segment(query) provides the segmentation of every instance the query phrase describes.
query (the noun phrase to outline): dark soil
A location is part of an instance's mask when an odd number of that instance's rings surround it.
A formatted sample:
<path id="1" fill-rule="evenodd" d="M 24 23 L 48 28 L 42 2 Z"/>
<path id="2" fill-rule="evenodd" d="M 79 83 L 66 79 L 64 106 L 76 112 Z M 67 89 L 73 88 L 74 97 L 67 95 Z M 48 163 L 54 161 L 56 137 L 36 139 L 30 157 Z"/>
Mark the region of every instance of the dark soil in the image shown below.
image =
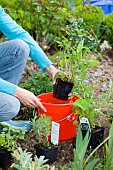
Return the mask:
<path id="1" fill-rule="evenodd" d="M 90 81 L 94 82 L 98 82 L 98 87 L 96 90 L 95 88 L 96 94 L 98 97 L 102 91 L 105 90 L 106 94 L 107 92 L 106 86 L 106 82 L 108 83 L 112 81 L 113 69 L 113 51 L 109 50 L 105 50 L 107 51 L 103 51 L 103 55 L 101 58 L 96 55 L 96 53 L 93 57 L 98 59 L 101 63 L 100 65 L 93 69 L 89 71 L 90 75 Z M 58 159 L 57 160 L 54 164 L 50 166 L 50 169 L 54 170 L 60 170 L 60 166 L 61 167 L 65 165 L 68 166 L 69 162 L 72 161 L 73 161 L 73 149 L 74 151 L 73 143 L 75 143 L 74 140 L 72 141 L 67 141 L 59 143 L 58 155 Z M 24 140 L 18 142 L 20 143 L 22 148 L 25 149 L 30 152 L 34 155 L 36 154 L 34 147 L 34 146 L 37 142 L 34 134 L 32 133 L 34 132 L 27 132 Z M 108 136 L 109 130 L 111 124 L 107 121 L 108 115 L 104 114 L 100 116 L 98 116 L 99 121 L 100 120 L 102 127 L 103 125 L 105 129 L 104 134 L 104 138 Z M 99 150 L 98 154 L 102 156 L 102 150 Z M 29 70 L 30 74 L 32 73 Z M 23 76 L 26 77 L 27 75 Z M 98 105 L 98 100 L 97 103 Z"/>

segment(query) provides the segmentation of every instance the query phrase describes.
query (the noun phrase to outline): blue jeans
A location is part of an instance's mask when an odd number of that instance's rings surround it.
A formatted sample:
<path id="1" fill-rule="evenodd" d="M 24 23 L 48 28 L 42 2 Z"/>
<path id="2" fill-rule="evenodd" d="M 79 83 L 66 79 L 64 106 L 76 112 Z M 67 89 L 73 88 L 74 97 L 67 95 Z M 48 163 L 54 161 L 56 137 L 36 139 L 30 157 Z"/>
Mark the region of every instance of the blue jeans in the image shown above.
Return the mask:
<path id="1" fill-rule="evenodd" d="M 16 39 L 18 40 L 13 40 L 1 43 L 0 46 L 0 78 L 1 78 L 16 85 L 18 85 L 20 81 L 21 77 L 22 74 L 26 65 L 27 60 L 29 55 L 30 50 L 29 47 L 24 41 L 20 40 Z M 15 97 L 11 95 L 1 92 L 0 93 L 0 122 L 9 120 L 13 118 L 18 114 L 20 107 L 20 101 Z"/>

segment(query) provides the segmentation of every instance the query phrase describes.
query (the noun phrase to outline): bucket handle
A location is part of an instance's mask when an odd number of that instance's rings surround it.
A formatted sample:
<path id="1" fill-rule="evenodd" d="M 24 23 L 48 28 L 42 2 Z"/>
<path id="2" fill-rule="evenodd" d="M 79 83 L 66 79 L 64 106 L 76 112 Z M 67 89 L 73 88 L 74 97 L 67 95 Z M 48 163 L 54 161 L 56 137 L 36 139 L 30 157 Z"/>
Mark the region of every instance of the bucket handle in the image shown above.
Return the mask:
<path id="1" fill-rule="evenodd" d="M 64 118 L 60 119 L 62 120 L 55 121 L 58 123 L 67 119 L 68 120 L 70 120 L 71 116 L 75 113 L 73 111 L 72 113 Z"/>

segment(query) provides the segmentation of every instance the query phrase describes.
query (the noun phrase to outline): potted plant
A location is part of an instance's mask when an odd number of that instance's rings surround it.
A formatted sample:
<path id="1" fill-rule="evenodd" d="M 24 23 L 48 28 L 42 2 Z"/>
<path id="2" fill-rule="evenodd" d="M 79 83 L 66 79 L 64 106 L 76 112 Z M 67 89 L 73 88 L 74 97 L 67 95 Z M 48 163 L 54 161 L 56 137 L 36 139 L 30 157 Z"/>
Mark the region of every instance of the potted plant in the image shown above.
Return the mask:
<path id="1" fill-rule="evenodd" d="M 76 54 L 78 53 L 78 56 L 81 53 L 83 45 L 83 41 L 82 41 L 79 43 L 77 48 L 79 48 L 81 47 L 80 51 L 78 51 L 75 48 L 71 47 L 71 43 L 69 43 L 68 39 L 64 37 L 63 38 L 61 42 L 57 41 L 57 42 L 61 48 L 62 51 L 59 52 L 54 55 L 54 57 L 59 56 L 60 60 L 59 64 L 61 72 L 58 72 L 55 76 L 56 82 L 53 88 L 53 96 L 61 100 L 68 100 L 68 96 L 70 92 L 71 92 L 74 85 L 75 75 L 76 64 L 75 66 L 76 58 Z M 77 51 L 77 53 L 75 52 Z"/>
<path id="2" fill-rule="evenodd" d="M 45 170 L 43 169 L 47 168 L 47 164 L 44 164 L 48 161 L 46 160 L 44 160 L 44 156 L 40 156 L 38 159 L 37 156 L 35 156 L 33 161 L 32 155 L 33 157 L 32 153 L 25 151 L 27 150 L 22 150 L 21 146 L 20 148 L 19 146 L 12 154 L 12 155 L 14 159 L 14 161 L 12 165 L 10 166 L 13 168 L 15 168 L 15 170 Z"/>
<path id="3" fill-rule="evenodd" d="M 24 131 L 20 133 L 20 130 L 16 129 L 12 129 L 11 127 L 5 127 L 1 133 L 0 131 L 0 168 L 3 168 L 4 170 L 11 166 L 12 158 L 11 154 L 17 146 L 18 145 L 17 140 L 18 139 L 23 139 L 24 137 Z M 18 132 L 18 136 L 17 134 Z"/>
<path id="4" fill-rule="evenodd" d="M 101 125 L 99 121 L 96 116 L 97 115 L 100 113 L 101 113 L 97 106 L 92 100 L 93 99 L 79 99 L 75 101 L 73 109 L 74 109 L 79 116 L 79 118 L 81 126 L 83 137 L 85 136 L 87 131 L 90 130 L 91 134 L 91 137 L 89 143 L 88 148 L 92 148 L 93 149 L 97 147 L 103 140 L 104 134 L 104 127 L 101 127 Z M 84 120 L 82 123 L 81 119 Z"/>
<path id="5" fill-rule="evenodd" d="M 49 137 L 51 132 L 51 123 L 52 125 L 51 117 L 45 115 L 45 114 L 39 116 L 41 117 L 37 118 L 37 114 L 35 114 L 34 118 L 32 120 L 33 130 L 36 136 L 37 142 L 39 142 L 35 145 L 36 153 L 37 157 L 39 158 L 40 156 L 44 156 L 46 160 L 47 159 L 48 159 L 47 163 L 50 164 L 55 162 L 57 158 L 58 146 L 53 144 L 49 141 Z"/>
<path id="6" fill-rule="evenodd" d="M 60 39 L 56 41 L 58 43 L 58 47 L 60 47 L 60 48 L 59 52 L 53 55 L 54 58 L 57 58 L 58 67 L 59 67 L 61 71 L 58 73 L 57 73 L 55 77 L 56 81 L 53 92 L 54 97 L 63 100 L 67 100 L 70 92 L 71 92 L 73 88 L 76 84 L 76 79 L 77 77 L 82 80 L 83 80 L 86 78 L 88 69 L 96 66 L 100 63 L 99 62 L 92 58 L 93 59 L 90 58 L 91 52 L 89 45 L 87 42 L 91 41 L 90 39 L 91 39 L 88 33 L 82 28 L 81 27 L 81 23 L 76 21 L 77 22 L 73 22 L 69 24 L 71 25 L 67 25 L 65 32 L 65 36 L 60 37 Z M 94 41 L 94 37 L 92 37 L 92 43 Z M 59 60 L 59 64 L 58 62 Z"/>

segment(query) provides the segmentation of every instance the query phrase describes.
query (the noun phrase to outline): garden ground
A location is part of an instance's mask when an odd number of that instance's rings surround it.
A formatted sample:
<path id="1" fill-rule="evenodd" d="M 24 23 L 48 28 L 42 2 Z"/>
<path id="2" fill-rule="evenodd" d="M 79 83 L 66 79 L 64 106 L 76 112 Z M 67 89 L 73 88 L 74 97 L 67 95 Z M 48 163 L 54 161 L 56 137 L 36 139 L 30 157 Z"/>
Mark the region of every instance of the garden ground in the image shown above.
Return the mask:
<path id="1" fill-rule="evenodd" d="M 112 81 L 113 67 L 113 54 L 112 50 L 107 50 L 103 51 L 103 56 L 101 57 L 99 57 L 95 54 L 93 57 L 97 58 L 101 63 L 100 65 L 93 69 L 89 72 L 90 77 L 90 81 L 94 82 L 98 82 L 98 88 L 94 90 L 96 90 L 96 96 L 97 94 L 99 98 L 100 93 L 103 91 L 105 91 L 106 94 L 106 82 L 108 82 L 108 83 Z M 68 163 L 73 160 L 73 146 L 74 140 L 72 141 L 68 141 L 59 143 L 58 159 L 57 160 L 53 165 L 49 167 L 49 169 L 54 170 L 59 170 L 61 166 L 67 165 L 68 167 Z M 22 148 L 25 149 L 30 152 L 34 154 L 32 155 L 35 155 L 35 151 L 34 146 L 36 144 L 36 140 L 34 134 L 31 132 L 27 132 L 29 133 L 26 133 L 24 141 L 19 141 L 19 144 L 20 142 Z M 108 116 L 105 114 L 102 115 L 97 118 L 100 120 L 102 126 L 106 127 L 105 128 L 104 139 L 107 135 L 108 137 L 109 130 L 111 123 L 107 121 Z M 102 157 L 102 151 L 101 148 L 97 154 Z M 32 69 L 32 70 L 28 72 L 31 72 L 33 69 L 33 67 L 27 67 L 27 71 L 28 69 Z M 26 73 L 22 76 L 25 78 L 28 73 L 26 75 Z M 106 111 L 105 109 L 104 107 L 104 111 Z M 98 105 L 98 100 L 97 103 Z M 89 150 L 88 153 L 90 152 Z"/>

